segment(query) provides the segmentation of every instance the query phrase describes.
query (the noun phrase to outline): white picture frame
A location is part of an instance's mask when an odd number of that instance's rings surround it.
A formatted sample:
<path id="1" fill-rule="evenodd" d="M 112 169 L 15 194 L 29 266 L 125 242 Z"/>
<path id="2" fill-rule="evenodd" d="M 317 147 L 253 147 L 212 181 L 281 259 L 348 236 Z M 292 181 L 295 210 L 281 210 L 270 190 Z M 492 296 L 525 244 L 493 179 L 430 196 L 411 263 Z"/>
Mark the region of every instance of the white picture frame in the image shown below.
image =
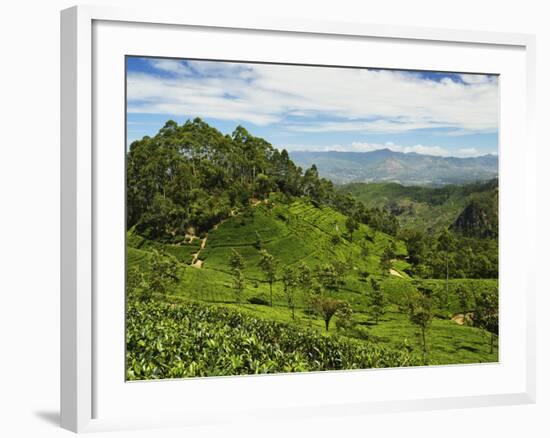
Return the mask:
<path id="1" fill-rule="evenodd" d="M 510 248 L 532 249 L 535 241 L 535 216 L 527 213 L 536 207 L 535 190 L 536 147 L 533 136 L 535 38 L 531 35 L 376 25 L 363 23 L 316 22 L 267 18 L 230 20 L 210 15 L 206 17 L 189 11 L 131 10 L 104 7 L 78 6 L 61 12 L 61 426 L 76 432 L 155 427 L 223 422 L 230 418 L 310 417 L 314 415 L 335 415 L 528 403 L 535 401 L 535 349 L 534 272 L 526 262 L 509 258 Z M 454 71 L 475 71 L 476 61 L 486 73 L 492 59 L 481 60 L 480 53 L 498 60 L 491 71 L 516 82 L 504 84 L 501 113 L 501 148 L 505 153 L 501 163 L 501 217 L 507 217 L 502 226 L 500 250 L 507 263 L 519 262 L 514 272 L 501 274 L 500 282 L 503 287 L 513 286 L 517 294 L 502 310 L 504 353 L 500 363 L 491 368 L 483 365 L 454 367 L 420 368 L 405 371 L 389 370 L 209 379 L 136 383 L 124 382 L 123 374 L 109 370 L 109 361 L 118 363 L 112 367 L 120 370 L 120 332 L 111 341 L 105 337 L 105 326 L 120 328 L 124 315 L 117 315 L 124 292 L 116 272 L 103 269 L 104 264 L 121 265 L 106 259 L 120 254 L 115 247 L 111 252 L 98 236 L 108 233 L 102 202 L 120 202 L 120 190 L 109 199 L 105 188 L 120 183 L 124 170 L 116 157 L 104 148 L 98 155 L 98 140 L 103 145 L 120 140 L 120 123 L 124 117 L 124 106 L 119 106 L 122 89 L 112 93 L 112 87 L 123 86 L 124 77 L 115 74 L 105 75 L 105 62 L 120 58 L 120 54 L 136 54 L 124 44 L 122 35 L 131 33 L 136 45 L 143 30 L 148 28 L 148 50 L 163 56 L 173 49 L 168 47 L 160 54 L 161 42 L 172 32 L 200 32 L 202 36 L 234 32 L 235 38 L 306 39 L 337 39 L 339 44 L 361 44 L 367 41 L 375 47 L 379 42 L 405 52 L 404 46 L 422 51 L 450 49 L 457 52 L 439 60 Z M 237 390 L 249 395 L 294 388 L 314 388 L 324 381 L 334 398 L 325 402 L 314 391 L 290 404 L 274 393 L 271 406 L 257 407 L 237 397 L 228 413 L 199 396 L 190 407 L 184 403 L 171 410 L 158 401 L 158 397 L 175 397 L 185 383 L 187 392 L 224 395 Z M 398 387 L 384 398 L 374 388 L 383 387 L 387 375 L 394 381 L 434 381 L 432 389 L 403 391 Z M 479 392 L 466 388 L 445 391 L 438 382 L 467 376 L 481 383 Z M 128 402 L 137 397 L 152 401 L 144 412 L 133 414 L 120 408 L 122 397 Z M 106 309 L 107 299 L 97 299 L 106 282 L 114 284 L 111 294 L 117 302 L 110 314 Z M 369 395 L 346 392 L 346 388 L 362 387 L 367 380 L 374 391 Z M 512 308 L 519 312 L 514 333 L 507 330 L 510 319 L 505 317 Z M 513 236 L 514 224 L 528 223 L 521 242 Z M 259 52 L 252 43 L 247 60 L 256 60 Z M 424 60 L 403 61 L 402 68 L 421 65 Z M 466 62 L 467 51 L 483 50 Z M 194 53 L 206 52 L 208 47 L 197 44 Z M 299 52 L 289 55 L 288 62 L 297 62 Z M 114 96 L 112 101 L 103 100 L 102 91 Z M 511 147 L 511 139 L 523 145 L 516 150 Z M 513 191 L 506 182 L 512 179 L 517 183 Z M 115 213 L 115 224 L 124 219 Z M 102 112 L 108 102 L 111 113 Z"/>

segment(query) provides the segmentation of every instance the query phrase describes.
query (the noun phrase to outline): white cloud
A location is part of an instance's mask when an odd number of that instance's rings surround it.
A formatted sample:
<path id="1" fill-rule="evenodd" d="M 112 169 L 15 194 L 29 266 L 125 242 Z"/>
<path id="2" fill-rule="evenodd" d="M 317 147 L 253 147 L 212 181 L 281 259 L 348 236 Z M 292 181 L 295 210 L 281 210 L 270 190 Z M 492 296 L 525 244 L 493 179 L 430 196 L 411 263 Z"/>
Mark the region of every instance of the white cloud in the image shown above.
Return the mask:
<path id="1" fill-rule="evenodd" d="M 348 145 L 341 145 L 337 144 L 325 146 L 307 145 L 294 145 L 290 144 L 282 146 L 290 151 L 328 151 L 351 152 L 369 152 L 382 149 L 388 149 L 395 152 L 410 153 L 416 153 L 426 155 L 445 157 L 473 157 L 483 155 L 480 151 L 474 148 L 466 148 L 453 151 L 440 146 L 428 146 L 420 144 L 409 146 L 397 145 L 391 142 L 383 144 L 371 143 L 355 142 Z"/>
<path id="2" fill-rule="evenodd" d="M 320 122 L 315 122 L 299 124 L 290 124 L 286 126 L 290 131 L 299 132 L 319 133 L 328 132 L 348 132 L 353 131 L 375 133 L 389 133 L 387 134 L 406 132 L 411 130 L 420 129 L 449 128 L 449 124 L 433 121 L 429 121 L 425 122 L 413 120 L 408 118 L 402 118 L 395 120 L 381 119 L 370 121 L 342 121 Z M 460 127 L 452 127 L 457 129 Z"/>
<path id="3" fill-rule="evenodd" d="M 332 68 L 277 65 L 227 63 L 199 61 L 184 63 L 172 60 L 150 60 L 151 64 L 160 74 L 151 74 L 132 72 L 128 73 L 128 112 L 133 113 L 151 113 L 206 117 L 265 125 L 283 122 L 286 129 L 296 132 L 328 132 L 351 131 L 370 133 L 399 133 L 417 129 L 436 128 L 451 129 L 451 135 L 462 135 L 466 133 L 496 132 L 498 124 L 498 84 L 495 78 L 482 75 L 461 75 L 462 83 L 447 79 L 439 81 L 427 80 L 419 75 L 398 71 Z"/>
<path id="4" fill-rule="evenodd" d="M 466 157 L 472 157 L 481 155 L 479 151 L 477 149 L 473 148 L 462 148 L 464 149 L 459 149 L 456 154 L 457 156 Z"/>
<path id="5" fill-rule="evenodd" d="M 484 84 L 491 83 L 496 83 L 496 76 L 476 74 L 461 74 L 460 76 L 461 80 L 467 84 L 474 85 Z"/>
<path id="6" fill-rule="evenodd" d="M 158 70 L 172 73 L 177 74 L 184 76 L 189 76 L 192 74 L 192 70 L 185 64 L 181 62 L 176 61 L 167 59 L 151 59 L 150 62 L 151 66 Z"/>

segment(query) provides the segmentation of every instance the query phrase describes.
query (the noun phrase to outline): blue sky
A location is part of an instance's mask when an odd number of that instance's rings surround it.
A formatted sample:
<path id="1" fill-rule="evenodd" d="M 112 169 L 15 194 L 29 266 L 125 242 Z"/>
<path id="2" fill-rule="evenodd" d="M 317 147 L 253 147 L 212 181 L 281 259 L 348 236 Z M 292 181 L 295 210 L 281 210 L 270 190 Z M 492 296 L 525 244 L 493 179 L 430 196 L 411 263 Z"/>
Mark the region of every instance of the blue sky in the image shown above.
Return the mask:
<path id="1" fill-rule="evenodd" d="M 200 117 L 224 133 L 230 133 L 240 123 L 254 135 L 265 138 L 276 147 L 292 150 L 321 150 L 368 151 L 387 147 L 393 150 L 444 156 L 475 156 L 498 152 L 498 77 L 489 75 L 445 73 L 264 64 L 257 64 L 128 57 L 127 62 L 127 144 L 146 135 L 153 136 L 169 118 L 181 123 L 188 119 Z"/>

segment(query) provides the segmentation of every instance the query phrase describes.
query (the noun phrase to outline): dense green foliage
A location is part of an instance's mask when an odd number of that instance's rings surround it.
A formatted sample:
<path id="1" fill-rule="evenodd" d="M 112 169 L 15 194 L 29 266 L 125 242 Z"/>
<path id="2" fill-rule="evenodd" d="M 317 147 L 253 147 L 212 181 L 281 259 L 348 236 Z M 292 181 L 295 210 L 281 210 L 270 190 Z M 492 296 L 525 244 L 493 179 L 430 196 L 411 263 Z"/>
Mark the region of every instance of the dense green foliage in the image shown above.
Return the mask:
<path id="1" fill-rule="evenodd" d="M 399 221 L 401 228 L 396 236 L 406 242 L 410 262 L 413 266 L 409 274 L 427 278 L 498 278 L 498 180 L 495 179 L 487 182 L 473 183 L 461 186 L 450 185 L 436 188 L 430 187 L 409 187 L 394 183 L 359 183 L 349 184 L 340 188 L 341 192 L 350 193 L 364 203 L 367 207 L 385 210 Z M 440 244 L 441 234 L 451 232 L 454 245 L 444 250 Z"/>
<path id="2" fill-rule="evenodd" d="M 472 199 L 466 207 L 452 224 L 452 228 L 459 233 L 465 236 L 484 238 L 498 238 L 498 193 L 492 192 L 489 197 Z"/>
<path id="3" fill-rule="evenodd" d="M 193 303 L 174 304 L 150 301 L 146 302 L 130 302 L 127 311 L 127 376 L 129 380 L 228 375 L 334 370 L 387 367 L 400 367 L 420 364 L 419 359 L 404 350 L 394 350 L 371 343 L 333 336 L 327 337 L 313 330 L 293 325 L 262 320 L 229 309 Z"/>
<path id="4" fill-rule="evenodd" d="M 272 192 L 279 192 L 288 197 L 307 196 L 317 205 L 329 205 L 346 214 L 352 214 L 358 220 L 385 231 L 395 233 L 397 222 L 383 211 L 366 209 L 364 205 L 337 192 L 330 181 L 319 177 L 317 169 L 314 165 L 304 172 L 291 161 L 286 150 L 279 151 L 262 138 L 255 137 L 239 125 L 231 135 L 224 135 L 198 118 L 180 125 L 169 120 L 155 137 L 145 137 L 141 140 L 133 142 L 127 155 L 127 227 L 135 227 L 140 234 L 153 239 L 169 242 L 178 241 L 189 231 L 206 232 L 219 222 L 235 213 L 249 208 L 249 199 L 264 199 Z"/>
<path id="5" fill-rule="evenodd" d="M 368 207 L 386 209 L 395 215 L 403 227 L 431 232 L 443 227 L 450 227 L 469 204 L 475 203 L 483 208 L 498 224 L 498 220 L 494 215 L 498 207 L 498 180 L 494 179 L 486 182 L 472 183 L 464 185 L 448 185 L 441 187 L 404 186 L 396 183 L 351 183 L 338 188 L 343 193 L 350 193 Z M 492 225 L 496 224 L 493 220 Z"/>
<path id="6" fill-rule="evenodd" d="M 149 300 L 156 294 L 161 295 L 165 295 L 170 286 L 179 281 L 178 270 L 178 264 L 175 257 L 153 248 L 149 259 L 150 269 L 143 271 L 133 265 L 128 271 L 126 281 L 126 288 L 129 295 L 132 299 Z"/>
<path id="7" fill-rule="evenodd" d="M 409 255 L 409 261 L 412 265 L 409 274 L 424 278 L 498 278 L 498 239 L 468 237 L 444 229 L 435 235 L 430 235 L 420 231 L 404 230 L 398 235 L 405 241 Z M 441 238 L 444 235 L 451 236 L 452 243 L 446 248 L 441 245 Z"/>

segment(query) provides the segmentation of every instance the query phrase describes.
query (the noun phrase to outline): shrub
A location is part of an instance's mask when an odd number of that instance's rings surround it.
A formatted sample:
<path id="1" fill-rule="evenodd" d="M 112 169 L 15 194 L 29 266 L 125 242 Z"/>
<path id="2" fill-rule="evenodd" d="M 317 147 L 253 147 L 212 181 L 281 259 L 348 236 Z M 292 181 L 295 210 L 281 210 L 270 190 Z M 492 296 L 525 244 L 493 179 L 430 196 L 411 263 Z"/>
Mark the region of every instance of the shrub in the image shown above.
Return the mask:
<path id="1" fill-rule="evenodd" d="M 360 281 L 365 282 L 366 282 L 369 276 L 369 274 L 368 272 L 364 270 L 360 270 L 358 273 Z"/>
<path id="2" fill-rule="evenodd" d="M 333 234 L 330 239 L 330 241 L 332 245 L 336 245 L 340 243 L 341 239 L 340 238 L 337 234 Z"/>
<path id="3" fill-rule="evenodd" d="M 371 340 L 373 336 L 372 336 L 367 328 L 357 324 L 356 324 L 346 331 L 346 334 L 353 337 L 364 340 Z"/>
<path id="4" fill-rule="evenodd" d="M 249 297 L 248 302 L 251 304 L 259 305 L 263 305 L 267 306 L 269 305 L 269 301 L 266 298 L 258 296 L 254 296 L 250 298 Z"/>
<path id="5" fill-rule="evenodd" d="M 410 366 L 420 364 L 417 358 L 408 352 L 381 346 L 375 343 L 344 338 L 337 336 L 325 336 L 316 330 L 299 328 L 293 325 L 262 320 L 231 309 L 194 303 L 173 304 L 157 301 L 140 302 L 129 300 L 127 311 L 126 359 L 128 380 L 134 380 L 229 375 L 355 369 Z"/>
<path id="6" fill-rule="evenodd" d="M 355 321 L 353 319 L 353 312 L 352 307 L 347 303 L 345 303 L 336 311 L 335 316 L 336 319 L 335 323 L 337 330 L 348 329 L 352 328 L 355 324 Z"/>

